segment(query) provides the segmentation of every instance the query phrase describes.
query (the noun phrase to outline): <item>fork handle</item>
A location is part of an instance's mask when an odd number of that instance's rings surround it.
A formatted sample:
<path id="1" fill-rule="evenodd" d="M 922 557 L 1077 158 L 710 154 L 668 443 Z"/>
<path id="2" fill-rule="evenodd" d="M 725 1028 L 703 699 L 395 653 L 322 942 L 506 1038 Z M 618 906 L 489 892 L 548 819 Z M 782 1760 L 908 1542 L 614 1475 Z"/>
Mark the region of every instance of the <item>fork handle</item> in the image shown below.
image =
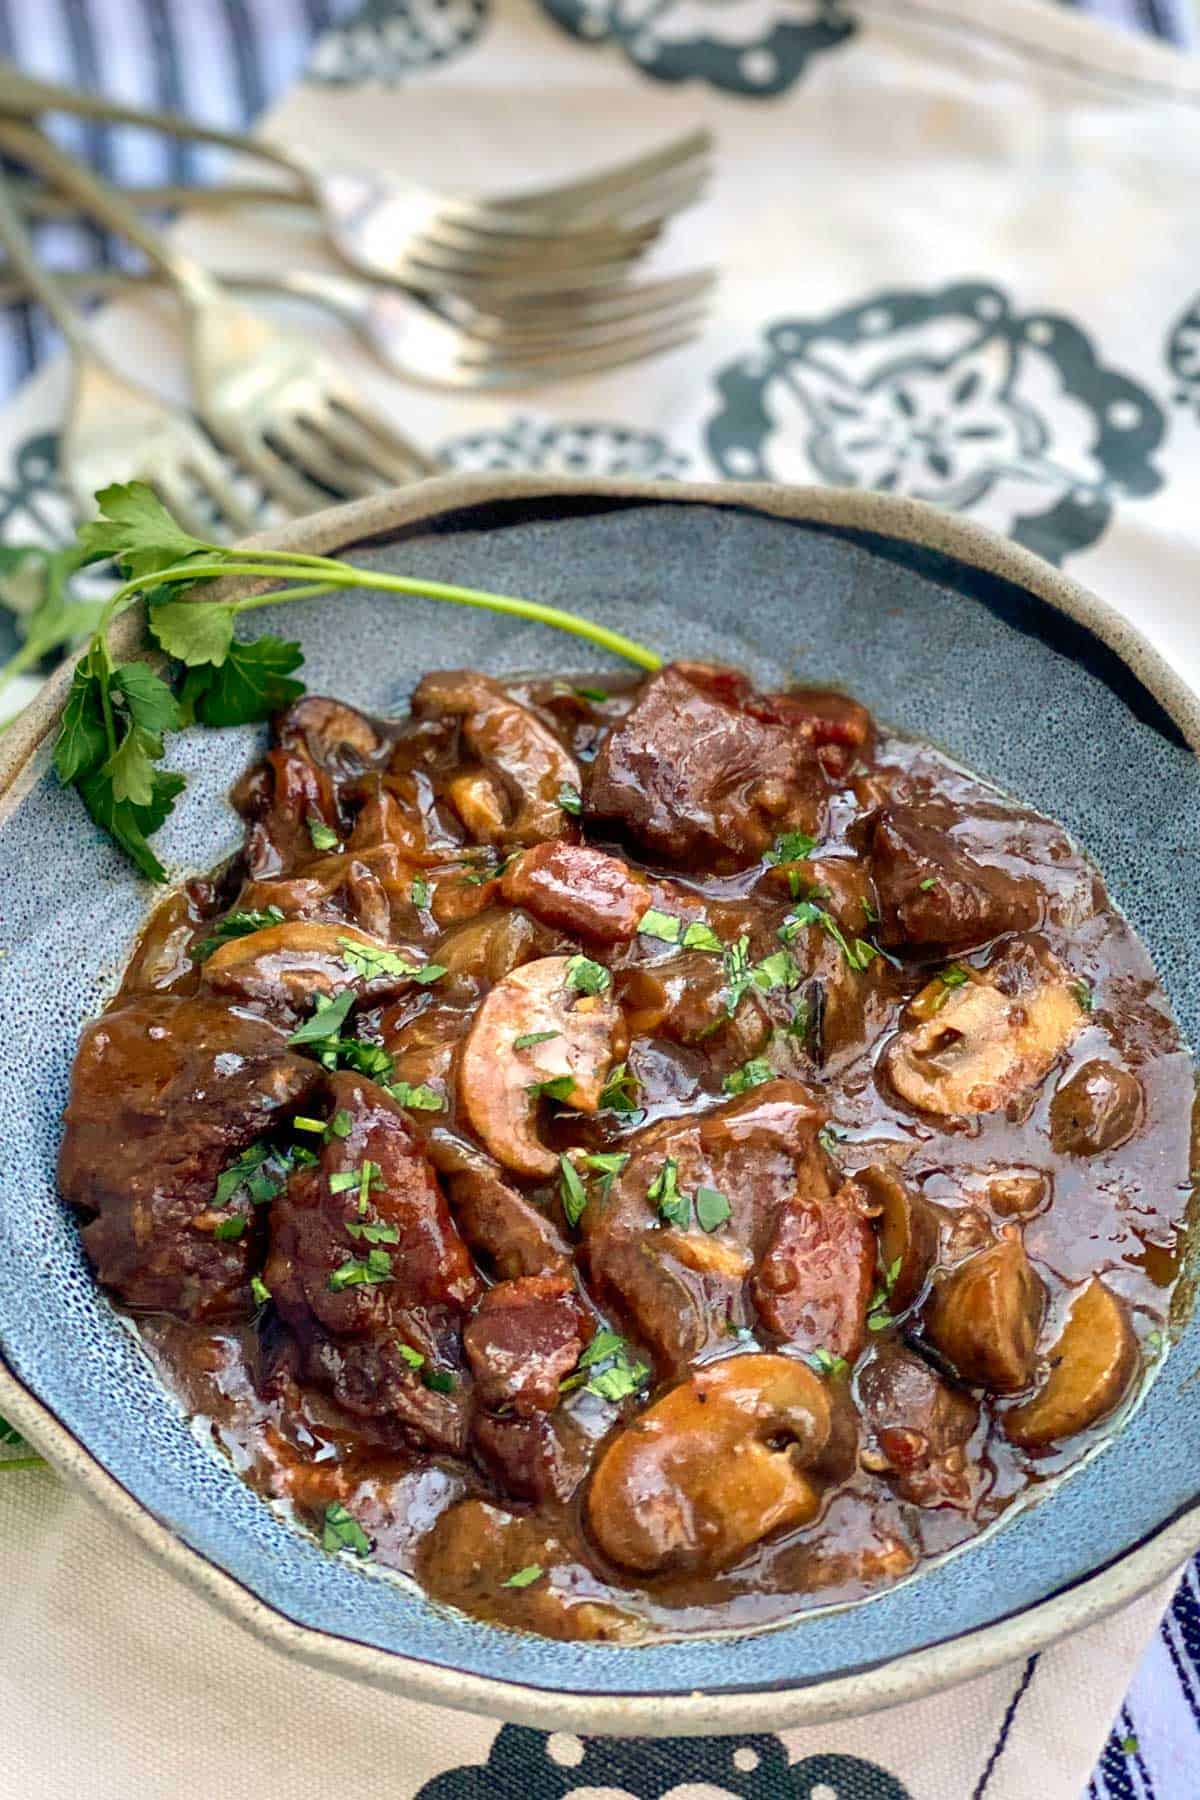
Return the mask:
<path id="1" fill-rule="evenodd" d="M 314 177 L 298 155 L 273 144 L 241 133 L 199 123 L 170 112 L 141 108 L 29 76 L 13 64 L 0 60 L 0 112 L 35 120 L 42 111 L 64 111 L 79 116 L 114 123 L 124 123 L 217 145 L 236 152 L 252 154 L 282 169 L 298 183 L 305 197 L 316 202 Z"/>
<path id="2" fill-rule="evenodd" d="M 171 244 L 161 234 L 150 227 L 116 189 L 31 126 L 0 118 L 0 146 L 35 168 L 56 185 L 73 194 L 88 213 L 135 244 L 173 284 L 186 303 L 200 307 L 220 299 L 220 289 L 200 263 Z"/>
<path id="3" fill-rule="evenodd" d="M 74 356 L 83 357 L 95 354 L 62 285 L 42 266 L 34 244 L 15 204 L 7 179 L 0 175 L 0 240 L 13 267 L 20 272 L 24 289 L 34 295 L 56 323 Z"/>
<path id="4" fill-rule="evenodd" d="M 211 183 L 203 186 L 170 185 L 138 185 L 121 187 L 126 199 L 139 210 L 211 209 L 247 206 L 296 207 L 311 208 L 311 199 L 304 193 L 266 183 Z M 27 178 L 11 178 L 8 183 L 12 197 L 27 218 L 46 219 L 72 218 L 78 214 L 78 204 L 68 195 L 47 188 L 40 182 Z"/>

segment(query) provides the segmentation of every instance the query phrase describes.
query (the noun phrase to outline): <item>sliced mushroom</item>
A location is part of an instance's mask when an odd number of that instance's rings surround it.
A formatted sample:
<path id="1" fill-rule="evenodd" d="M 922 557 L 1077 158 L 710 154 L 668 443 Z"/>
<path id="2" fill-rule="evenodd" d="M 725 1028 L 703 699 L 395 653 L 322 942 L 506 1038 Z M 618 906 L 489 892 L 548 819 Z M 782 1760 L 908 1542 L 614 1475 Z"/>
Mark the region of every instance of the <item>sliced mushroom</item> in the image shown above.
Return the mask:
<path id="1" fill-rule="evenodd" d="M 987 1199 L 993 1211 L 1004 1218 L 1030 1218 L 1044 1210 L 1048 1204 L 1052 1189 L 1052 1178 L 1049 1174 L 1033 1169 L 1014 1168 L 998 1172 L 989 1179 L 987 1185 Z"/>
<path id="2" fill-rule="evenodd" d="M 204 985 L 235 1000 L 258 1002 L 283 1015 L 298 1016 L 308 1011 L 314 994 L 332 995 L 350 988 L 377 999 L 403 991 L 411 984 L 411 973 L 427 961 L 422 951 L 394 947 L 348 925 L 292 919 L 223 943 L 201 967 Z M 377 966 L 377 958 L 399 959 L 405 970 Z M 367 974 L 365 962 L 353 960 L 356 946 L 377 972 Z"/>
<path id="3" fill-rule="evenodd" d="M 320 695 L 306 694 L 279 719 L 276 730 L 279 743 L 286 749 L 302 747 L 314 763 L 328 770 L 339 779 L 364 767 L 379 754 L 383 741 L 371 721 L 363 714 L 341 701 Z"/>
<path id="4" fill-rule="evenodd" d="M 1100 1279 L 1094 1277 L 1073 1301 L 1061 1334 L 1049 1355 L 1049 1373 L 1035 1396 L 1010 1410 L 1003 1419 L 1004 1432 L 1013 1441 L 1027 1448 L 1040 1448 L 1089 1428 L 1114 1410 L 1128 1390 L 1139 1363 L 1137 1344 L 1125 1305 Z"/>
<path id="5" fill-rule="evenodd" d="M 930 1205 L 909 1189 L 896 1173 L 873 1164 L 855 1178 L 878 1210 L 879 1259 L 889 1278 L 888 1305 L 895 1314 L 904 1311 L 915 1301 L 938 1254 L 939 1218 Z"/>
<path id="6" fill-rule="evenodd" d="M 1046 1301 L 1046 1289 L 1015 1234 L 968 1258 L 935 1286 L 926 1321 L 929 1339 L 963 1381 L 1001 1393 L 1015 1393 L 1029 1384 L 1035 1370 L 1037 1338 Z"/>
<path id="7" fill-rule="evenodd" d="M 1050 1136 L 1055 1150 L 1062 1154 L 1092 1155 L 1118 1147 L 1133 1135 L 1141 1121 L 1144 1104 L 1141 1084 L 1132 1072 L 1118 1064 L 1095 1059 L 1083 1063 L 1056 1091 L 1050 1105 Z"/>
<path id="8" fill-rule="evenodd" d="M 970 970 L 960 986 L 948 988 L 938 1009 L 901 1033 L 888 1052 L 885 1065 L 893 1087 L 913 1107 L 942 1116 L 966 1116 L 1000 1109 L 1042 1081 L 1084 1020 L 1083 1010 L 1064 969 L 1052 959 L 1029 953 L 1000 959 L 982 974 Z"/>
<path id="9" fill-rule="evenodd" d="M 570 821 L 558 798 L 565 789 L 578 793 L 581 783 L 579 767 L 563 743 L 531 712 L 514 700 L 498 682 L 473 671 L 460 670 L 430 673 L 418 685 L 411 705 L 415 718 L 460 717 L 464 743 L 481 764 L 505 802 L 506 817 L 501 827 L 487 822 L 486 843 L 530 844 L 565 834 Z M 480 793 L 472 792 L 471 805 L 483 805 Z"/>
<path id="10" fill-rule="evenodd" d="M 670 1568 L 712 1573 L 728 1566 L 772 1532 L 809 1523 L 820 1509 L 820 1487 L 808 1473 L 830 1440 L 831 1406 L 827 1389 L 814 1372 L 796 1358 L 754 1353 L 707 1364 L 643 1413 L 612 1442 L 597 1466 L 587 1498 L 589 1527 L 606 1555 L 621 1566 L 649 1574 Z"/>
<path id="11" fill-rule="evenodd" d="M 459 1083 L 460 1102 L 472 1128 L 497 1160 L 516 1173 L 532 1177 L 552 1175 L 558 1162 L 537 1134 L 539 1090 L 548 1082 L 564 1081 L 564 1091 L 554 1096 L 564 1105 L 580 1112 L 594 1112 L 614 1058 L 614 1036 L 622 1021 L 610 987 L 602 994 L 584 996 L 567 984 L 572 957 L 544 957 L 515 969 L 492 990 L 478 1012 L 463 1052 Z"/>
<path id="12" fill-rule="evenodd" d="M 748 1250 L 731 1237 L 698 1231 L 671 1231 L 658 1232 L 658 1249 L 695 1273 L 715 1275 L 733 1281 L 744 1279 L 752 1270 L 753 1260 Z"/>

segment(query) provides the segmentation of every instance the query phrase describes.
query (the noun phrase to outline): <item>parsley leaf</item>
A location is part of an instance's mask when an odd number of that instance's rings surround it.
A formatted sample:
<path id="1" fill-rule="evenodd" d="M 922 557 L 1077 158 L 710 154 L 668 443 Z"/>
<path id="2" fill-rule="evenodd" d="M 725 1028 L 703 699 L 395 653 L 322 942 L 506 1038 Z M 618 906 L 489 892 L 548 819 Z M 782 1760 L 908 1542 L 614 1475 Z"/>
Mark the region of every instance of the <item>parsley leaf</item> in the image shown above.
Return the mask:
<path id="1" fill-rule="evenodd" d="M 93 658 L 90 654 L 78 664 L 74 672 L 53 754 L 53 763 L 59 781 L 65 785 L 99 765 L 107 753 L 107 741 L 101 695 L 105 692 L 105 675 L 92 669 Z"/>
<path id="2" fill-rule="evenodd" d="M 219 1221 L 213 1229 L 213 1238 L 220 1241 L 240 1239 L 245 1231 L 247 1223 L 247 1215 L 243 1213 L 234 1213 Z"/>
<path id="3" fill-rule="evenodd" d="M 931 875 L 923 879 L 919 884 L 919 890 L 923 892 L 931 891 L 937 884 L 937 877 Z"/>
<path id="4" fill-rule="evenodd" d="M 754 985 L 763 991 L 768 992 L 778 989 L 789 989 L 798 985 L 803 978 L 803 973 L 787 949 L 773 952 L 754 966 L 751 972 Z"/>
<path id="5" fill-rule="evenodd" d="M 839 1378 L 848 1375 L 849 1365 L 846 1359 L 833 1353 L 824 1346 L 819 1346 L 811 1352 L 806 1354 L 805 1359 L 818 1373 L 830 1377 Z"/>
<path id="6" fill-rule="evenodd" d="M 660 1215 L 666 1222 L 685 1230 L 691 1222 L 691 1197 L 678 1188 L 678 1163 L 674 1157 L 667 1157 L 647 1189 L 647 1198 L 655 1204 Z"/>
<path id="7" fill-rule="evenodd" d="M 424 1355 L 404 1342 L 397 1340 L 396 1348 L 403 1361 L 412 1369 L 419 1370 L 424 1366 L 426 1359 Z"/>
<path id="8" fill-rule="evenodd" d="M 337 1038 L 356 999 L 353 989 L 347 988 L 334 998 L 324 994 L 317 994 L 313 1012 L 287 1040 L 288 1048 L 298 1048 L 324 1046 Z M 331 1062 L 325 1066 L 331 1067 L 335 1065 Z"/>
<path id="9" fill-rule="evenodd" d="M 625 1339 L 608 1327 L 599 1330 L 580 1356 L 574 1372 L 559 1384 L 560 1392 L 568 1392 L 580 1386 L 599 1397 L 614 1403 L 629 1397 L 643 1387 L 650 1375 L 649 1366 L 633 1358 Z"/>
<path id="10" fill-rule="evenodd" d="M 542 1565 L 535 1563 L 521 1568 L 505 1580 L 502 1584 L 503 1588 L 523 1589 L 539 1579 L 544 1573 Z"/>
<path id="11" fill-rule="evenodd" d="M 160 883 L 166 881 L 166 871 L 146 840 L 164 823 L 185 783 L 183 775 L 170 771 L 156 771 L 152 777 L 150 799 L 145 804 L 118 800 L 109 779 L 101 769 L 76 780 L 76 785 L 94 822 L 112 838 L 141 872 L 151 880 Z"/>
<path id="12" fill-rule="evenodd" d="M 346 1223 L 346 1230 L 353 1239 L 371 1244 L 395 1244 L 399 1242 L 399 1229 L 394 1225 L 379 1221 L 364 1222 L 350 1221 Z"/>
<path id="13" fill-rule="evenodd" d="M 199 962 L 206 960 L 220 945 L 228 941 L 266 929 L 283 922 L 284 914 L 279 908 L 272 905 L 263 910 L 234 911 L 216 922 L 206 936 L 194 945 L 191 951 L 192 959 Z"/>
<path id="14" fill-rule="evenodd" d="M 704 1232 L 709 1233 L 714 1231 L 730 1217 L 732 1209 L 728 1199 L 720 1190 L 702 1184 L 695 1191 L 695 1204 L 697 1221 Z"/>
<path id="15" fill-rule="evenodd" d="M 330 1273 L 327 1284 L 330 1290 L 336 1293 L 357 1285 L 375 1285 L 385 1283 L 392 1279 L 392 1260 L 389 1253 L 379 1248 L 372 1248 L 365 1260 L 350 1259 L 342 1263 L 340 1267 Z"/>
<path id="16" fill-rule="evenodd" d="M 723 1077 L 722 1086 L 724 1092 L 731 1095 L 739 1095 L 775 1078 L 775 1072 L 768 1061 L 760 1058 L 748 1060 L 738 1069 Z"/>
<path id="17" fill-rule="evenodd" d="M 420 985 L 427 985 L 441 978 L 447 971 L 444 966 L 432 963 L 417 966 L 389 949 L 342 936 L 338 940 L 342 959 L 354 974 L 368 980 L 382 975 L 407 976 Z"/>
<path id="18" fill-rule="evenodd" d="M 232 641 L 220 666 L 209 665 L 189 671 L 179 697 L 186 714 L 209 726 L 235 726 L 261 721 L 284 709 L 304 692 L 304 683 L 289 676 L 304 661 L 300 644 L 268 636 L 248 642 Z M 151 616 L 152 624 L 156 623 L 160 609 L 155 609 Z"/>
<path id="19" fill-rule="evenodd" d="M 571 1157 L 565 1153 L 560 1156 L 560 1196 L 564 1214 L 571 1227 L 577 1226 L 587 1205 L 587 1191 Z"/>
<path id="20" fill-rule="evenodd" d="M 602 1201 L 607 1199 L 616 1176 L 621 1172 L 629 1160 L 629 1152 L 592 1152 L 579 1155 L 578 1166 L 601 1176 L 598 1185 L 599 1195 Z"/>
<path id="21" fill-rule="evenodd" d="M 413 1085 L 402 1080 L 386 1086 L 385 1091 L 401 1106 L 412 1110 L 433 1112 L 444 1110 L 446 1103 L 445 1097 L 432 1087 L 423 1084 Z"/>
<path id="22" fill-rule="evenodd" d="M 424 910 L 429 907 L 430 899 L 430 890 L 428 882 L 422 876 L 414 876 L 411 881 L 409 898 L 412 905 L 419 910 Z"/>
<path id="23" fill-rule="evenodd" d="M 626 1062 L 622 1061 L 613 1067 L 599 1097 L 599 1110 L 606 1110 L 629 1116 L 635 1115 L 641 1110 L 636 1103 L 640 1084 Z"/>
<path id="24" fill-rule="evenodd" d="M 602 704 L 608 701 L 610 695 L 606 690 L 593 687 L 577 687 L 574 691 L 578 697 L 596 704 Z"/>
<path id="25" fill-rule="evenodd" d="M 957 964 L 951 964 L 939 972 L 939 978 L 947 989 L 956 989 L 966 984 L 969 978 L 967 970 Z"/>
<path id="26" fill-rule="evenodd" d="M 182 598 L 152 602 L 149 621 L 152 635 L 163 650 L 188 667 L 223 664 L 231 648 L 235 613 L 233 605 L 197 602 Z M 159 591 L 165 593 L 173 591 L 165 587 Z"/>
<path id="27" fill-rule="evenodd" d="M 558 1102 L 567 1101 L 575 1089 L 575 1078 L 569 1074 L 560 1076 L 526 1085 L 526 1092 L 535 1098 L 545 1098 Z"/>
<path id="28" fill-rule="evenodd" d="M 368 1556 L 371 1550 L 371 1544 L 366 1532 L 341 1501 L 333 1501 L 326 1506 L 322 1534 L 322 1548 L 334 1553 L 347 1548 L 362 1558 Z"/>
<path id="29" fill-rule="evenodd" d="M 253 1275 L 250 1284 L 252 1297 L 259 1306 L 265 1306 L 271 1299 L 271 1292 L 263 1280 L 257 1275 Z"/>
<path id="30" fill-rule="evenodd" d="M 695 921 L 687 926 L 683 934 L 682 943 L 684 948 L 701 950 L 718 954 L 723 952 L 725 946 L 710 925 L 703 921 Z"/>
<path id="31" fill-rule="evenodd" d="M 146 483 L 134 482 L 127 484 L 114 484 L 96 493 L 99 516 L 80 527 L 77 542 L 82 556 L 86 562 L 112 558 L 128 576 L 153 575 L 176 563 L 201 555 L 207 557 L 214 548 L 184 530 L 166 509 L 153 489 Z"/>
<path id="32" fill-rule="evenodd" d="M 607 991 L 611 984 L 612 979 L 610 971 L 603 965 L 581 954 L 575 954 L 568 959 L 565 974 L 565 986 L 586 996 L 601 994 Z"/>
<path id="33" fill-rule="evenodd" d="M 806 859 L 816 847 L 817 840 L 802 831 L 792 831 L 776 837 L 773 847 L 764 857 L 764 861 L 772 865 Z"/>
<path id="34" fill-rule="evenodd" d="M 422 1372 L 422 1382 L 431 1391 L 447 1394 L 454 1391 L 455 1385 L 455 1378 L 453 1373 L 449 1370 L 425 1368 Z"/>
<path id="35" fill-rule="evenodd" d="M 638 934 L 673 944 L 679 942 L 683 931 L 683 923 L 680 918 L 651 907 L 643 915 L 637 926 Z"/>
<path id="36" fill-rule="evenodd" d="M 582 807 L 582 801 L 580 792 L 577 788 L 564 784 L 559 788 L 556 798 L 557 803 L 564 812 L 573 817 L 581 817 Z"/>
<path id="37" fill-rule="evenodd" d="M 512 1042 L 512 1048 L 516 1051 L 522 1051 L 561 1036 L 561 1032 L 556 1029 L 542 1031 L 530 1032 L 514 1038 Z"/>
<path id="38" fill-rule="evenodd" d="M 1090 984 L 1085 979 L 1080 979 L 1072 984 L 1071 991 L 1083 1011 L 1089 1013 L 1094 1012 L 1095 1002 L 1094 992 Z"/>
<path id="39" fill-rule="evenodd" d="M 340 841 L 337 832 L 314 814 L 309 814 L 306 820 L 310 840 L 314 849 L 321 851 L 328 851 L 336 849 Z"/>
<path id="40" fill-rule="evenodd" d="M 889 1302 L 900 1272 L 902 1258 L 898 1256 L 884 1272 L 881 1285 L 874 1290 L 869 1303 L 867 1321 L 869 1330 L 878 1332 L 885 1329 L 894 1322 L 894 1316 L 889 1309 Z"/>
<path id="41" fill-rule="evenodd" d="M 849 967 L 857 972 L 863 972 L 880 953 L 877 946 L 862 938 L 847 939 L 841 928 L 831 914 L 811 900 L 805 900 L 792 910 L 779 929 L 778 936 L 786 943 L 790 943 L 800 931 L 814 925 L 819 925 L 836 943 Z"/>

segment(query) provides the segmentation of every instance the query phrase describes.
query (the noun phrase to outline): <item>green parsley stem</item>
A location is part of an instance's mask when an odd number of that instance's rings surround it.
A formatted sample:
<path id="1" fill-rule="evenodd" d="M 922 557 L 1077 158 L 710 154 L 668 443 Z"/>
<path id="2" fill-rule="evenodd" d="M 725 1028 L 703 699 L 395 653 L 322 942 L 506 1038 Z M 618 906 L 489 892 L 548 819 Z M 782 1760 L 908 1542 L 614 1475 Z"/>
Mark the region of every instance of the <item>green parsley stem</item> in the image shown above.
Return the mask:
<path id="1" fill-rule="evenodd" d="M 108 600 L 98 636 L 106 622 L 146 588 L 225 577 L 295 579 L 303 585 L 229 603 L 236 613 L 340 588 L 362 588 L 411 597 L 430 598 L 518 617 L 551 626 L 587 640 L 649 671 L 660 667 L 663 659 L 655 652 L 620 633 L 545 603 L 458 586 L 349 567 L 335 562 L 289 557 L 277 562 L 259 560 L 257 552 L 249 552 L 244 561 L 225 555 L 221 560 L 185 562 L 127 582 Z M 312 577 L 324 571 L 324 579 L 317 583 Z"/>
<path id="2" fill-rule="evenodd" d="M 47 1467 L 45 1459 L 37 1455 L 29 1455 L 20 1457 L 0 1459 L 0 1474 L 30 1469 Z"/>

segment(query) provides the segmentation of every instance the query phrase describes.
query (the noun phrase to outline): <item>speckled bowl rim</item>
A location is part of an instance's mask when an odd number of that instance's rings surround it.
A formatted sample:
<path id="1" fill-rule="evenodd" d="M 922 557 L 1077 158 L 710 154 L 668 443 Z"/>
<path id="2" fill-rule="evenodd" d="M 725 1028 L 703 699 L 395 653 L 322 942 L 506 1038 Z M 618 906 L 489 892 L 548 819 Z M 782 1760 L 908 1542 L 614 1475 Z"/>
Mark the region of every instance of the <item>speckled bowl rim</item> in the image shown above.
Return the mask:
<path id="1" fill-rule="evenodd" d="M 559 1692 L 455 1671 L 296 1623 L 186 1544 L 117 1481 L 0 1360 L 0 1409 L 68 1482 L 95 1501 L 164 1565 L 269 1645 L 310 1665 L 405 1696 L 553 1731 L 654 1736 L 769 1731 L 860 1715 L 920 1698 L 1017 1661 L 1125 1606 L 1174 1573 L 1200 1545 L 1200 1498 L 1103 1569 L 1016 1614 L 918 1651 L 833 1677 L 782 1685 L 671 1697 Z M 1085 628 L 1117 655 L 1167 711 L 1194 752 L 1200 753 L 1200 698 L 1120 614 L 1056 568 L 984 527 L 917 501 L 861 491 L 762 484 L 702 484 L 507 474 L 439 477 L 402 490 L 337 507 L 249 540 L 253 544 L 321 553 L 357 547 L 469 511 L 519 501 L 667 502 L 746 510 L 801 523 L 863 533 L 931 551 L 1023 589 Z M 61 667 L 0 741 L 0 820 L 16 809 L 43 771 L 73 671 Z M 124 656 L 144 646 L 144 623 L 135 609 L 118 621 L 113 647 Z"/>

